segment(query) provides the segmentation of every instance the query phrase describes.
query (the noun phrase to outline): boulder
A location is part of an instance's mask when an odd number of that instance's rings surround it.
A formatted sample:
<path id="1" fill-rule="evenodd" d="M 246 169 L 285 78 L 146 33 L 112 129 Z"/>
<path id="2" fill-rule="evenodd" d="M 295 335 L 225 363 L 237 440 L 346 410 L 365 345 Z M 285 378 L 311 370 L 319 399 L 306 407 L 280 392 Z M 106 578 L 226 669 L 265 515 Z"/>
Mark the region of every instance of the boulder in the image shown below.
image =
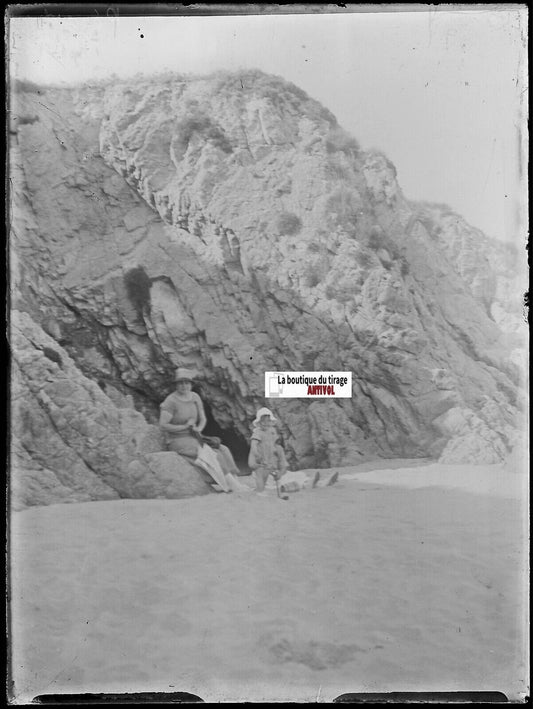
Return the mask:
<path id="1" fill-rule="evenodd" d="M 149 469 L 157 480 L 159 487 L 159 497 L 170 498 L 181 498 L 210 492 L 210 487 L 202 471 L 173 451 L 151 453 L 145 458 Z"/>

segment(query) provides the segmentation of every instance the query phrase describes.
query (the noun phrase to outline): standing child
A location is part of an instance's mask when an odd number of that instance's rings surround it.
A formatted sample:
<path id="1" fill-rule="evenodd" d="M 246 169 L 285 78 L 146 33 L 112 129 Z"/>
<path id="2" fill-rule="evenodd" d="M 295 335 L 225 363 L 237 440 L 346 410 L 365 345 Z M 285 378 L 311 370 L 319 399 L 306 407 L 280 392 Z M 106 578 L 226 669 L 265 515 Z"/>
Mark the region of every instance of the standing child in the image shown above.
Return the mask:
<path id="1" fill-rule="evenodd" d="M 263 493 L 268 476 L 272 474 L 278 479 L 287 471 L 288 467 L 283 448 L 277 443 L 278 435 L 274 425 L 276 420 L 269 408 L 260 408 L 257 413 L 253 426 L 250 451 L 248 461 L 250 468 L 255 472 L 256 484 L 256 492 Z"/>
<path id="2" fill-rule="evenodd" d="M 256 484 L 256 492 L 263 495 L 266 483 L 270 473 L 277 480 L 283 477 L 283 482 L 280 486 L 280 492 L 292 492 L 304 489 L 308 487 L 314 488 L 319 485 L 320 475 L 317 470 L 312 480 L 303 471 L 289 472 L 284 450 L 282 446 L 277 442 L 278 436 L 275 426 L 276 419 L 268 408 L 260 408 L 257 413 L 253 426 L 248 464 L 255 474 Z M 338 479 L 338 472 L 334 472 L 324 485 L 333 485 Z"/>

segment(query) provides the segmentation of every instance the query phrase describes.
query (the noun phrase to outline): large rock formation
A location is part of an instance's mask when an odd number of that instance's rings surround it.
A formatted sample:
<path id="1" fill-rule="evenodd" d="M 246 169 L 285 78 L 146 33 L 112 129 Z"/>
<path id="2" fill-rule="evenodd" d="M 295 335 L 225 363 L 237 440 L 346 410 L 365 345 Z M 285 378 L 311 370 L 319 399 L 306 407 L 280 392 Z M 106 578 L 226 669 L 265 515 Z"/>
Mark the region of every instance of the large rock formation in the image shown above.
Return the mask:
<path id="1" fill-rule="evenodd" d="M 520 290 L 516 288 L 519 255 L 491 241 L 444 205 L 414 204 L 403 197 L 391 161 L 376 151 L 365 152 L 337 123 L 334 116 L 298 88 L 278 78 L 254 71 L 197 78 L 174 76 L 69 88 L 14 86 L 11 105 L 11 240 L 15 437 L 13 475 L 20 504 L 109 497 L 193 494 L 207 489 L 204 483 L 192 484 L 190 465 L 180 459 L 182 489 L 162 473 L 169 464 L 152 455 L 163 447 L 155 426 L 159 402 L 170 392 L 173 368 L 182 364 L 202 372 L 201 393 L 209 408 L 211 429 L 242 454 L 255 408 L 263 403 L 264 370 L 352 370 L 353 399 L 268 400 L 283 423 L 284 440 L 292 466 L 351 464 L 375 456 L 432 456 L 443 461 L 493 462 L 506 456 L 516 438 L 523 356 Z M 60 363 L 46 356 L 46 350 L 56 352 Z"/>
<path id="2" fill-rule="evenodd" d="M 114 404 L 95 382 L 83 376 L 65 350 L 43 331 L 25 312 L 15 312 L 12 319 L 13 371 L 13 416 L 12 443 L 14 476 L 12 490 L 14 507 L 55 502 L 100 499 L 152 497 L 174 498 L 209 492 L 209 487 L 194 467 L 175 453 L 162 451 L 164 444 L 159 428 L 150 424 L 125 401 Z"/>

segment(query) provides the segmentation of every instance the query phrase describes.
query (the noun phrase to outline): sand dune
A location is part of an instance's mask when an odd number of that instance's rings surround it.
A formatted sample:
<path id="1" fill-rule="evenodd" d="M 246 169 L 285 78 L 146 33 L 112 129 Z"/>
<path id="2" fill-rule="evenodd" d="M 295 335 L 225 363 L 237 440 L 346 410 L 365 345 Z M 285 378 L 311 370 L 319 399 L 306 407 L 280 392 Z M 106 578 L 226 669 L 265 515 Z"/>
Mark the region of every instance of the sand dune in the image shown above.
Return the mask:
<path id="1" fill-rule="evenodd" d="M 344 692 L 494 690 L 516 697 L 528 691 L 526 667 L 526 492 L 523 476 L 504 474 L 502 466 L 411 466 L 381 471 L 344 468 L 338 485 L 293 494 L 285 503 L 274 496 L 219 495 L 183 500 L 127 500 L 51 506 L 14 513 L 11 520 L 12 646 L 16 702 L 24 703 L 38 694 L 75 692 L 188 691 L 208 701 L 329 701 Z"/>

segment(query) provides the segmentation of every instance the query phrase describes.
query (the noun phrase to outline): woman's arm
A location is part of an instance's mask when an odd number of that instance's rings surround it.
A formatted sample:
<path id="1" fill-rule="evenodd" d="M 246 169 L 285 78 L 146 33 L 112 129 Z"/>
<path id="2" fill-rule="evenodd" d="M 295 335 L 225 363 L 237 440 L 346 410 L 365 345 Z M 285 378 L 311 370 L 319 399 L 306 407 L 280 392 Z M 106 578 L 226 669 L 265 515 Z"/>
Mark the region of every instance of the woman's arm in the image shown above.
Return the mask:
<path id="1" fill-rule="evenodd" d="M 172 419 L 172 414 L 165 410 L 161 410 L 160 415 L 159 424 L 161 429 L 168 433 L 176 433 L 186 431 L 194 422 L 192 419 L 184 424 L 174 424 L 170 423 Z"/>
<path id="2" fill-rule="evenodd" d="M 203 404 L 198 394 L 194 398 L 197 409 L 197 418 L 193 425 L 194 431 L 201 432 L 205 428 L 207 421 L 204 409 Z"/>

